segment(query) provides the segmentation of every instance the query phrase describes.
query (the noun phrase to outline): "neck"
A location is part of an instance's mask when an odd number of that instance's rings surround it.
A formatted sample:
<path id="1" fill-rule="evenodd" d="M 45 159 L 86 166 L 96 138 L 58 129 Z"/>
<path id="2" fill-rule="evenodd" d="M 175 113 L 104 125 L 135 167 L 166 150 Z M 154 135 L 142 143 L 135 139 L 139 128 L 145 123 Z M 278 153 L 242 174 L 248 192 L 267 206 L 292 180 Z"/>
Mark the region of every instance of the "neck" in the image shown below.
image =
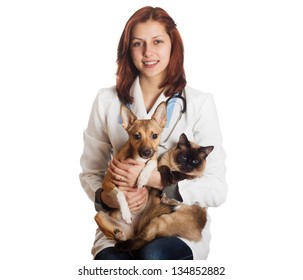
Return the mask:
<path id="1" fill-rule="evenodd" d="M 140 85 L 142 92 L 145 105 L 147 111 L 148 113 L 160 95 L 162 93 L 163 89 L 159 89 L 160 81 L 157 80 L 159 79 L 153 78 L 152 79 L 140 77 Z"/>

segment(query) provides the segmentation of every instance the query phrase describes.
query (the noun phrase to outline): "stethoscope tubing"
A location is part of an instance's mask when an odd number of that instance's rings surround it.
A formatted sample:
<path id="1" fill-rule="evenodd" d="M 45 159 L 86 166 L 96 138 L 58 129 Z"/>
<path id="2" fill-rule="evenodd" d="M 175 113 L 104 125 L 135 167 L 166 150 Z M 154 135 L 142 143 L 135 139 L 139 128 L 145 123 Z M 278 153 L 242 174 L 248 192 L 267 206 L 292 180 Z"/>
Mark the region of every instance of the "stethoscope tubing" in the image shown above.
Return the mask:
<path id="1" fill-rule="evenodd" d="M 179 113 L 179 115 L 175 123 L 171 129 L 169 133 L 165 139 L 161 142 L 165 144 L 168 140 L 172 134 L 176 127 L 183 115 L 186 111 L 186 101 L 185 97 L 182 96 L 182 92 L 179 93 L 174 95 L 170 97 L 166 100 L 166 104 L 167 104 L 174 98 L 180 98 L 182 101 L 182 105 L 183 105 Z M 161 145 L 160 143 L 160 146 L 164 147 L 164 145 L 163 144 Z"/>

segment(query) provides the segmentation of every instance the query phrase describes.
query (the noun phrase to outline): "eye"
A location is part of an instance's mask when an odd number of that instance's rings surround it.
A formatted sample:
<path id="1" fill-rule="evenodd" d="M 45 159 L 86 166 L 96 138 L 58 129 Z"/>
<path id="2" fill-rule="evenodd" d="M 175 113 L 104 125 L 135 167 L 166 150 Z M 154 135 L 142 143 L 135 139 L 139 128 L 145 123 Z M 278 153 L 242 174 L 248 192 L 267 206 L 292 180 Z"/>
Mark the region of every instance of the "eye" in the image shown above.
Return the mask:
<path id="1" fill-rule="evenodd" d="M 140 140 L 141 138 L 141 134 L 140 133 L 136 133 L 135 132 L 134 137 L 136 140 Z"/>
<path id="2" fill-rule="evenodd" d="M 157 45 L 163 43 L 163 41 L 161 40 L 156 40 L 154 41 L 155 45 Z"/>
<path id="3" fill-rule="evenodd" d="M 159 138 L 158 137 L 158 134 L 154 133 L 153 135 L 152 133 L 152 138 L 155 139 Z"/>
<path id="4" fill-rule="evenodd" d="M 187 160 L 187 156 L 186 155 L 182 155 L 182 158 L 185 160 Z"/>
<path id="5" fill-rule="evenodd" d="M 200 161 L 196 160 L 191 161 L 195 164 L 196 164 Z"/>
<path id="6" fill-rule="evenodd" d="M 139 47 L 143 45 L 143 43 L 139 41 L 136 41 L 132 43 L 132 47 Z"/>

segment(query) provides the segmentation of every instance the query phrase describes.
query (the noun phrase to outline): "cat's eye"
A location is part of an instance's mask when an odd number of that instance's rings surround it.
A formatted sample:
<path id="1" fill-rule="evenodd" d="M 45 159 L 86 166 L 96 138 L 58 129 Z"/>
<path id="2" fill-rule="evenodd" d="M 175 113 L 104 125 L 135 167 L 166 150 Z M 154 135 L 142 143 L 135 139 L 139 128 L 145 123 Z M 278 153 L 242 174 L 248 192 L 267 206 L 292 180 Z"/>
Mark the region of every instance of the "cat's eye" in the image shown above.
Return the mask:
<path id="1" fill-rule="evenodd" d="M 158 134 L 154 134 L 156 133 L 152 134 L 152 138 L 155 139 L 159 138 L 158 137 Z"/>
<path id="2" fill-rule="evenodd" d="M 182 155 L 182 158 L 185 160 L 187 160 L 187 156 L 186 155 Z"/>
<path id="3" fill-rule="evenodd" d="M 200 161 L 196 160 L 191 161 L 195 164 L 196 164 Z"/>
<path id="4" fill-rule="evenodd" d="M 141 138 L 141 134 L 140 133 L 136 133 L 135 135 L 134 133 L 134 137 L 136 140 L 140 140 Z"/>

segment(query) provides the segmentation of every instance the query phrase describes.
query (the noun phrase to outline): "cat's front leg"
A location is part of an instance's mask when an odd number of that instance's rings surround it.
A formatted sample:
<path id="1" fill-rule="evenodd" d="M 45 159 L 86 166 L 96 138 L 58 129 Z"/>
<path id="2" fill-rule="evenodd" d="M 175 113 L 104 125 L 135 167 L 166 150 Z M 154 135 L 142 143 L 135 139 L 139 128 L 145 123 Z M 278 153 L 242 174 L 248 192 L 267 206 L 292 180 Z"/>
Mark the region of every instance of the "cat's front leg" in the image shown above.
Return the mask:
<path id="1" fill-rule="evenodd" d="M 176 183 L 186 179 L 190 179 L 189 180 L 196 178 L 194 176 L 188 175 L 184 173 L 182 173 L 178 171 L 171 171 L 171 172 L 173 179 L 172 178 L 174 184 L 175 183 Z"/>
<path id="2" fill-rule="evenodd" d="M 163 165 L 159 167 L 158 170 L 161 176 L 161 179 L 164 185 L 164 186 L 168 186 L 173 184 L 174 182 L 173 183 L 174 179 L 173 176 L 169 167 L 165 165 Z"/>

